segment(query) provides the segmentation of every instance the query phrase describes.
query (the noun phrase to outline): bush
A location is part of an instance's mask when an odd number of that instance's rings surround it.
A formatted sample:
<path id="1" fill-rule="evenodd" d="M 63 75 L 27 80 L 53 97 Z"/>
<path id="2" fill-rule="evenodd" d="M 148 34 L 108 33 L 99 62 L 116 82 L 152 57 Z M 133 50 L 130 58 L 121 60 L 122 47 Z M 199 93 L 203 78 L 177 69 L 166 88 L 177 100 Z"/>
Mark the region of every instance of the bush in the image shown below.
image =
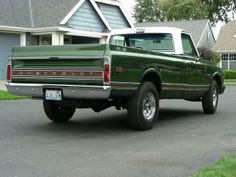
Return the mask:
<path id="1" fill-rule="evenodd" d="M 225 75 L 225 79 L 236 79 L 236 70 L 226 70 L 224 71 Z"/>
<path id="2" fill-rule="evenodd" d="M 200 57 L 206 60 L 212 61 L 214 64 L 218 64 L 221 60 L 221 55 L 219 53 L 215 52 L 210 49 L 206 48 L 198 48 L 198 51 L 200 55 Z"/>

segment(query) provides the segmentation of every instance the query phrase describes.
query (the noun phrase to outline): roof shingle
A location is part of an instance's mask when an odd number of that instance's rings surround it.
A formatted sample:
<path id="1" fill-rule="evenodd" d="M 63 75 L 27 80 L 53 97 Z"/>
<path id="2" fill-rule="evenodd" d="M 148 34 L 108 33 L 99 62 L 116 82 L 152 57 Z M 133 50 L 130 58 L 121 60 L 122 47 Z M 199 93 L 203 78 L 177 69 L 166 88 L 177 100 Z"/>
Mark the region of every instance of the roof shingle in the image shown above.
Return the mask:
<path id="1" fill-rule="evenodd" d="M 28 0 L 0 0 L 0 25 L 4 26 L 8 26 L 25 27 L 31 27 L 30 15 L 29 10 L 29 5 Z"/>
<path id="2" fill-rule="evenodd" d="M 56 26 L 60 25 L 61 20 L 68 14 L 71 10 L 80 0 L 0 0 L 0 25 L 4 26 L 25 27 L 37 28 L 38 27 L 49 27 Z M 31 13 L 32 11 L 32 15 L 31 17 Z"/>
<path id="3" fill-rule="evenodd" d="M 235 20 L 228 23 L 221 28 L 218 38 L 214 47 L 214 50 L 221 52 L 225 52 L 236 51 L 236 20 Z"/>

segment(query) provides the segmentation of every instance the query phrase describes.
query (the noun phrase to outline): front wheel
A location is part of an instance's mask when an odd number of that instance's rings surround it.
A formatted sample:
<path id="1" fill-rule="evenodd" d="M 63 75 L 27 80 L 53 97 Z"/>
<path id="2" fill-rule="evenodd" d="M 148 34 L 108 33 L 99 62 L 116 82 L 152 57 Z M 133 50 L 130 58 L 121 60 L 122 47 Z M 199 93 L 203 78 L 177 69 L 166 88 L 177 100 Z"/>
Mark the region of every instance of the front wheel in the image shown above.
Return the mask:
<path id="1" fill-rule="evenodd" d="M 143 82 L 134 96 L 129 100 L 128 107 L 128 118 L 131 126 L 136 129 L 141 130 L 148 130 L 152 128 L 156 122 L 159 112 L 159 96 L 156 88 L 153 83 L 149 82 Z"/>
<path id="2" fill-rule="evenodd" d="M 45 113 L 50 120 L 54 122 L 66 122 L 70 119 L 71 119 L 75 111 L 75 108 L 63 106 L 61 106 L 57 104 L 53 101 L 49 101 L 45 100 L 43 101 L 43 105 Z"/>
<path id="3" fill-rule="evenodd" d="M 204 113 L 209 114 L 214 114 L 217 108 L 218 102 L 219 93 L 218 92 L 218 85 L 216 81 L 214 79 L 209 90 L 203 97 L 202 100 L 202 105 Z"/>

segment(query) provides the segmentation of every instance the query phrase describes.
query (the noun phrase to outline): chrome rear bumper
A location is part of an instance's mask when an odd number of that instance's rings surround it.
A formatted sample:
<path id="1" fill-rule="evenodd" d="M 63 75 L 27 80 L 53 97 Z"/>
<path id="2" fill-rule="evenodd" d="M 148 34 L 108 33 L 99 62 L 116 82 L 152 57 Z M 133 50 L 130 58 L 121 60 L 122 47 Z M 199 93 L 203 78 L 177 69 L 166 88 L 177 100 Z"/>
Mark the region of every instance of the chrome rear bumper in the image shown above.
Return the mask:
<path id="1" fill-rule="evenodd" d="M 8 90 L 11 94 L 27 96 L 30 96 L 38 98 L 44 98 L 44 90 L 47 89 L 58 89 L 62 90 L 64 99 L 65 98 L 78 99 L 108 99 L 111 93 L 111 87 L 109 86 L 101 86 L 81 85 L 71 85 L 51 84 L 30 84 L 24 83 L 26 84 L 20 83 L 6 83 L 6 86 Z"/>

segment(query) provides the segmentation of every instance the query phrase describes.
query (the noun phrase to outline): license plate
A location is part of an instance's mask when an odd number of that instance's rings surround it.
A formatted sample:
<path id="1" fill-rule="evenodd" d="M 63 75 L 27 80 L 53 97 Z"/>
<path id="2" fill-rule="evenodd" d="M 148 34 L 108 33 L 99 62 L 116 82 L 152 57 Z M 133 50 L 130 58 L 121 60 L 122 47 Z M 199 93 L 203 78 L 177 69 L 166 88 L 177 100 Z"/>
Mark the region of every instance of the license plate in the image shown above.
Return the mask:
<path id="1" fill-rule="evenodd" d="M 45 93 L 45 98 L 46 100 L 50 100 L 61 101 L 62 99 L 62 91 L 60 90 L 46 90 Z"/>

